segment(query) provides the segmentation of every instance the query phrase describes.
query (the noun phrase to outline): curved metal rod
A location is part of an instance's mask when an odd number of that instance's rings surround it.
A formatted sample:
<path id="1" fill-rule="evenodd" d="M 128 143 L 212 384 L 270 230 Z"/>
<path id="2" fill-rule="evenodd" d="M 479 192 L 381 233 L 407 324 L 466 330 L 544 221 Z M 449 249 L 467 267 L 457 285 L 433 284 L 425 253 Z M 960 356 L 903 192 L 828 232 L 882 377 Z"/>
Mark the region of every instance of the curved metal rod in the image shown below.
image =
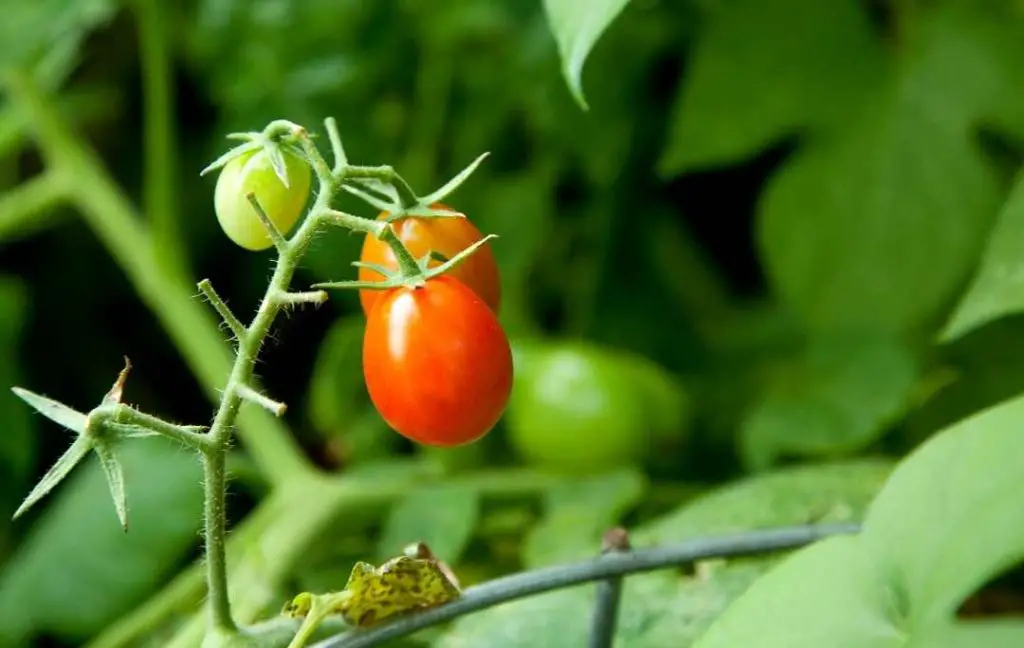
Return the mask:
<path id="1" fill-rule="evenodd" d="M 662 546 L 619 553 L 608 553 L 589 560 L 523 572 L 500 578 L 466 589 L 459 599 L 438 607 L 409 615 L 367 630 L 353 630 L 315 644 L 312 648 L 368 648 L 479 610 L 517 599 L 611 577 L 650 571 L 700 560 L 766 553 L 803 546 L 829 536 L 856 533 L 860 528 L 858 524 L 829 524 L 769 529 L 727 536 L 689 540 Z"/>

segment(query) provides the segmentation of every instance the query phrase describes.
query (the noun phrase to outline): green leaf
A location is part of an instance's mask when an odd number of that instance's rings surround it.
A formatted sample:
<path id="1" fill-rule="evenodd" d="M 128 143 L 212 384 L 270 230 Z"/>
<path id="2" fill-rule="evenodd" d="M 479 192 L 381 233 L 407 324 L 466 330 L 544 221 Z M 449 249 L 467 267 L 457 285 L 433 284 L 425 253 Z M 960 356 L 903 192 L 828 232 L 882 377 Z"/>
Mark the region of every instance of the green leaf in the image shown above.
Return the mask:
<path id="1" fill-rule="evenodd" d="M 0 576 L 0 644 L 28 645 L 28 638 L 39 632 L 58 637 L 76 646 L 133 607 L 168 577 L 171 569 L 197 540 L 202 510 L 201 472 L 193 454 L 161 438 L 134 440 L 118 450 L 127 480 L 132 483 L 133 512 L 131 533 L 126 533 L 117 525 L 103 471 L 96 461 L 76 472 L 43 513 Z"/>
<path id="2" fill-rule="evenodd" d="M 637 504 L 646 493 L 647 481 L 644 475 L 636 470 L 625 469 L 606 474 L 558 485 L 545 494 L 545 516 L 528 532 L 523 545 L 523 563 L 527 568 L 580 559 L 595 555 L 600 551 L 602 534 L 620 521 L 621 517 Z"/>
<path id="3" fill-rule="evenodd" d="M 860 459 L 841 463 L 827 463 L 764 473 L 735 482 L 702 496 L 675 512 L 645 526 L 632 534 L 636 546 L 694 538 L 704 535 L 733 533 L 776 526 L 805 524 L 825 521 L 842 522 L 860 519 L 874 496 L 882 487 L 892 468 L 891 463 L 883 460 Z"/>
<path id="4" fill-rule="evenodd" d="M 996 225 L 990 237 L 980 266 L 970 286 L 947 323 L 941 334 L 942 341 L 952 341 L 993 320 L 1006 315 L 1024 311 L 1024 174 L 1021 174 L 1000 214 Z"/>
<path id="5" fill-rule="evenodd" d="M 392 506 L 382 531 L 378 554 L 385 561 L 401 553 L 404 547 L 417 542 L 424 542 L 438 558 L 450 564 L 458 563 L 473 536 L 480 513 L 480 499 L 477 491 L 453 485 L 441 485 L 415 489 Z"/>
<path id="6" fill-rule="evenodd" d="M 743 593 L 694 645 L 698 648 L 753 646 L 760 648 L 886 648 L 904 646 L 903 629 L 896 627 L 888 615 L 891 602 L 881 576 L 857 537 L 836 537 L 815 544 L 792 555 Z"/>
<path id="7" fill-rule="evenodd" d="M 895 583 L 900 597 L 909 607 L 907 615 L 913 627 L 921 628 L 951 615 L 968 594 L 1001 571 L 1024 558 L 1024 508 L 1020 506 L 1019 489 L 1024 469 L 1024 446 L 1021 442 L 1021 423 L 1024 419 L 1024 398 L 1018 398 L 972 416 L 937 434 L 901 463 L 870 509 L 864 524 L 863 538 Z"/>
<path id="8" fill-rule="evenodd" d="M 588 109 L 582 87 L 581 74 L 587 57 L 601 35 L 625 8 L 630 0 L 592 0 L 588 2 L 580 2 L 576 0 L 543 0 L 551 30 L 555 37 L 562 64 L 563 75 L 574 98 L 583 109 Z"/>
<path id="9" fill-rule="evenodd" d="M 1024 623 L 1018 620 L 1004 619 L 997 619 L 986 621 L 974 621 L 963 623 L 940 624 L 933 629 L 915 636 L 913 640 L 908 644 L 908 648 L 1017 648 L 1024 645 Z"/>
<path id="10" fill-rule="evenodd" d="M 980 25 L 992 19 L 976 8 L 938 5 L 915 15 L 915 23 L 888 69 L 874 75 L 874 83 L 852 107 L 856 110 L 835 129 L 815 135 L 771 181 L 760 202 L 758 226 L 759 243 L 768 276 L 776 291 L 813 327 L 903 331 L 927 324 L 952 297 L 973 267 L 999 202 L 997 181 L 976 140 L 975 131 L 1008 95 L 1005 76 L 991 73 L 994 50 Z"/>
<path id="11" fill-rule="evenodd" d="M 816 456 L 834 456 L 859 450 L 876 440 L 890 422 L 905 409 L 918 373 L 916 360 L 911 350 L 897 340 L 883 337 L 882 336 L 832 336 L 814 339 L 798 360 L 779 374 L 746 419 L 741 430 L 741 443 L 747 466 L 762 470 L 783 455 Z"/>
<path id="12" fill-rule="evenodd" d="M 861 461 L 799 468 L 760 475 L 708 493 L 668 515 L 629 532 L 633 546 L 640 547 L 689 538 L 816 521 L 858 519 L 889 473 L 889 463 L 880 461 Z M 667 570 L 626 578 L 616 645 L 631 648 L 687 648 L 705 627 L 777 559 L 766 557 L 730 561 L 722 565 L 698 568 L 695 576 L 683 576 Z M 593 602 L 593 586 L 583 586 L 512 602 L 459 619 L 433 643 L 438 648 L 455 648 L 459 646 L 499 646 L 506 648 L 585 645 Z"/>
<path id="13" fill-rule="evenodd" d="M 699 38 L 675 105 L 669 143 L 658 165 L 661 173 L 669 176 L 690 170 L 743 160 L 795 132 L 836 122 L 883 64 L 882 53 L 862 8 L 857 0 L 837 0 L 825 3 L 814 0 L 782 0 L 770 3 L 759 0 L 737 0 L 716 6 Z"/>

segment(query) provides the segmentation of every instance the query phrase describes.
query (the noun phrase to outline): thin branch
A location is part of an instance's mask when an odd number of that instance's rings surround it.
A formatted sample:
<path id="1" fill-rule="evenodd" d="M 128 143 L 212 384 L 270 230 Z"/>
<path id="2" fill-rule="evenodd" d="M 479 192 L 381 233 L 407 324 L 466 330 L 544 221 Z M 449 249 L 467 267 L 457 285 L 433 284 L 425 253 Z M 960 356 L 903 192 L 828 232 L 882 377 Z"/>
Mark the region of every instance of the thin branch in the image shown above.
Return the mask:
<path id="1" fill-rule="evenodd" d="M 336 121 L 333 117 L 328 117 L 325 121 L 325 128 L 327 132 L 332 151 L 334 162 L 333 172 L 337 173 L 346 166 L 348 162 Z"/>
<path id="2" fill-rule="evenodd" d="M 235 388 L 237 394 L 241 399 L 257 405 L 269 411 L 280 418 L 287 410 L 287 404 L 272 399 L 245 384 L 238 384 Z"/>
<path id="3" fill-rule="evenodd" d="M 198 287 L 231 331 L 236 340 L 242 340 L 246 333 L 246 327 L 234 314 L 213 287 L 212 282 L 208 279 L 203 279 L 198 283 Z"/>
<path id="4" fill-rule="evenodd" d="M 287 242 L 283 234 L 265 212 L 254 193 L 250 192 L 245 196 L 253 208 L 257 216 L 263 225 L 275 247 L 278 251 L 283 253 L 286 246 Z"/>
<path id="5" fill-rule="evenodd" d="M 274 294 L 274 298 L 277 303 L 282 306 L 294 306 L 304 304 L 321 304 L 327 301 L 328 295 L 324 290 L 317 290 L 315 291 L 282 291 Z"/>
<path id="6" fill-rule="evenodd" d="M 465 590 L 460 598 L 448 604 L 400 618 L 392 622 L 364 631 L 349 632 L 316 644 L 311 648 L 367 648 L 410 635 L 419 630 L 480 610 L 513 600 L 611 577 L 644 572 L 716 557 L 732 557 L 773 552 L 802 546 L 832 535 L 854 533 L 860 529 L 858 524 L 835 524 L 784 528 L 756 531 L 730 536 L 685 541 L 670 545 L 623 553 L 608 554 L 588 561 L 529 571 L 497 579 Z"/>

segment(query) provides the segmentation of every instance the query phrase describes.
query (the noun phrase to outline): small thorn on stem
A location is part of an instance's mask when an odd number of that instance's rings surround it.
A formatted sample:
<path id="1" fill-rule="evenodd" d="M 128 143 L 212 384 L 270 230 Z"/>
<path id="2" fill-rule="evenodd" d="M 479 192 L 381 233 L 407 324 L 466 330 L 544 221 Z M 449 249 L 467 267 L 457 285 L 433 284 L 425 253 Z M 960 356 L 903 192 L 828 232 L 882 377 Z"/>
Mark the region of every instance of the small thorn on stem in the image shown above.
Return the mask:
<path id="1" fill-rule="evenodd" d="M 104 397 L 103 402 L 109 404 L 118 404 L 122 402 L 124 386 L 128 375 L 132 367 L 132 364 L 127 356 L 123 356 L 125 364 L 124 368 L 119 372 L 118 376 L 113 385 Z"/>
<path id="2" fill-rule="evenodd" d="M 237 393 L 240 398 L 260 406 L 269 411 L 278 417 L 283 416 L 287 410 L 287 404 L 276 401 L 262 394 L 256 390 L 244 384 L 240 384 L 236 388 Z"/>

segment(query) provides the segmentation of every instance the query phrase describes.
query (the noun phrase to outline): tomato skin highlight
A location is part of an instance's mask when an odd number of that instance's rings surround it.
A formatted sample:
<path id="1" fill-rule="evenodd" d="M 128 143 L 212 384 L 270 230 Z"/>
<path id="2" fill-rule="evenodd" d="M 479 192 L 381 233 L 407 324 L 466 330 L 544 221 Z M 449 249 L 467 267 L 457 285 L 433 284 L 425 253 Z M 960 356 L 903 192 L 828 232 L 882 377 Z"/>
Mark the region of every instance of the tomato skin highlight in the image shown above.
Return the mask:
<path id="1" fill-rule="evenodd" d="M 495 314 L 477 294 L 453 277 L 443 275 L 429 280 L 419 288 L 402 287 L 382 291 L 367 320 L 363 348 L 363 368 L 365 381 L 372 401 L 384 420 L 398 433 L 416 442 L 429 446 L 452 447 L 467 444 L 479 439 L 492 429 L 503 414 L 511 392 L 513 375 L 512 354 L 508 339 Z"/>
<path id="2" fill-rule="evenodd" d="M 297 222 L 308 200 L 312 172 L 308 165 L 294 154 L 284 151 L 285 169 L 290 182 L 287 188 L 277 176 L 266 153 L 262 149 L 245 153 L 231 160 L 221 171 L 216 184 L 214 199 L 215 213 L 222 230 L 237 245 L 251 251 L 261 251 L 269 248 L 274 244 L 247 197 L 248 193 L 253 192 L 266 214 L 282 234 L 287 235 Z"/>
<path id="3" fill-rule="evenodd" d="M 483 233 L 463 214 L 459 217 L 432 218 L 404 217 L 391 222 L 396 234 L 415 258 L 420 258 L 433 250 L 450 258 L 483 238 Z M 493 251 L 489 243 L 482 246 L 457 266 L 446 273 L 458 279 L 475 292 L 496 314 L 499 310 L 501 293 L 499 272 Z M 364 240 L 359 261 L 377 264 L 392 269 L 398 269 L 397 259 L 389 246 L 372 235 L 367 235 Z M 381 295 L 381 290 L 360 290 L 359 295 L 364 314 L 369 316 L 375 302 Z M 373 270 L 359 267 L 358 276 L 359 281 L 380 281 L 385 278 Z M 456 211 L 438 202 L 432 208 Z M 385 220 L 390 214 L 385 211 L 378 215 L 377 220 Z M 440 263 L 433 259 L 429 266 L 436 267 Z"/>

